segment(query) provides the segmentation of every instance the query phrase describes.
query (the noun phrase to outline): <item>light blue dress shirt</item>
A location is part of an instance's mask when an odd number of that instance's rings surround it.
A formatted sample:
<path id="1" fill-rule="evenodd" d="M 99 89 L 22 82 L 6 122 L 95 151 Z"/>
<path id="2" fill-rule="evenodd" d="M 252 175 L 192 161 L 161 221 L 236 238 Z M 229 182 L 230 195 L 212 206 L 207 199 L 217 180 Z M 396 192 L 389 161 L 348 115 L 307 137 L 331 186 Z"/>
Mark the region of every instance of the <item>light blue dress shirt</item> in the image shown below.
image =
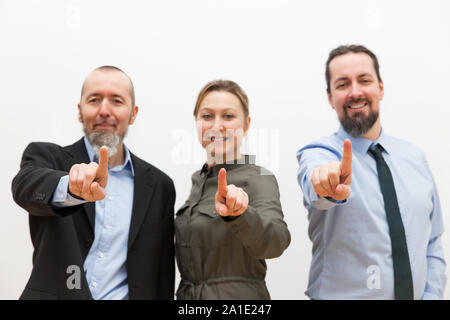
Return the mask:
<path id="1" fill-rule="evenodd" d="M 131 220 L 134 190 L 134 171 L 129 151 L 124 144 L 125 159 L 124 164 L 108 169 L 108 179 L 105 199 L 95 202 L 95 238 L 84 264 L 84 269 L 86 277 L 92 296 L 95 300 L 111 299 L 116 300 L 128 299 L 128 286 L 126 265 L 129 231 Z M 68 192 L 68 176 L 64 176 L 60 180 L 52 200 L 52 205 L 60 207 L 80 204 L 86 201 L 73 198 Z M 85 136 L 84 140 L 90 161 L 98 161 L 89 142 Z"/>
<path id="2" fill-rule="evenodd" d="M 305 294 L 313 299 L 394 299 L 394 281 L 391 245 L 383 198 L 378 181 L 376 163 L 373 157 L 367 152 L 372 143 L 380 143 L 384 149 L 383 155 L 392 173 L 402 219 L 404 225 L 413 279 L 415 299 L 442 299 L 446 278 L 445 271 L 446 265 L 440 238 L 443 232 L 442 215 L 438 193 L 430 170 L 423 152 L 411 143 L 386 135 L 383 131 L 377 140 L 373 141 L 363 138 L 353 138 L 340 127 L 338 132 L 330 136 L 322 138 L 300 149 L 296 155 L 299 163 L 298 182 L 304 194 L 304 204 L 308 211 L 309 228 L 308 232 L 313 245 L 308 287 Z M 316 194 L 311 182 L 313 168 L 332 161 L 341 161 L 344 139 L 351 139 L 353 147 L 351 196 L 343 202 L 321 197 Z"/>

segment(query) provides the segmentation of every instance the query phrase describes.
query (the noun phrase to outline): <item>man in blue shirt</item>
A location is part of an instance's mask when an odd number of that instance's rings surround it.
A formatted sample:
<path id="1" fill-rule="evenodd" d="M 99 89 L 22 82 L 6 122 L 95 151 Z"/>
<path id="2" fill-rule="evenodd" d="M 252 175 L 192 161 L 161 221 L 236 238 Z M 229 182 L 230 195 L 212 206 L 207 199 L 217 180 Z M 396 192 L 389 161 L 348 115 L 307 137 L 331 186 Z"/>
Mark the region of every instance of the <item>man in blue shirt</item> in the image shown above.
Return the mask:
<path id="1" fill-rule="evenodd" d="M 306 295 L 313 299 L 441 299 L 446 281 L 445 271 L 446 265 L 440 240 L 443 232 L 442 215 L 438 193 L 424 154 L 419 148 L 410 143 L 387 135 L 382 128 L 379 115 L 379 106 L 384 94 L 377 57 L 364 46 L 339 46 L 331 52 L 326 65 L 326 78 L 329 103 L 336 112 L 341 125 L 337 133 L 317 140 L 300 149 L 296 155 L 299 163 L 298 182 L 304 194 L 304 204 L 309 213 L 309 236 L 313 244 L 313 254 Z"/>
<path id="2" fill-rule="evenodd" d="M 12 182 L 13 199 L 29 213 L 30 232 L 34 248 L 32 273 L 20 299 L 173 299 L 175 278 L 173 228 L 175 192 L 172 180 L 160 170 L 135 156 L 123 143 L 129 125 L 133 124 L 137 116 L 138 108 L 135 104 L 134 88 L 130 78 L 120 69 L 110 66 L 104 66 L 93 70 L 84 81 L 78 111 L 78 119 L 83 125 L 85 136 L 73 145 L 63 147 L 49 143 L 31 143 L 24 152 L 20 170 Z"/>

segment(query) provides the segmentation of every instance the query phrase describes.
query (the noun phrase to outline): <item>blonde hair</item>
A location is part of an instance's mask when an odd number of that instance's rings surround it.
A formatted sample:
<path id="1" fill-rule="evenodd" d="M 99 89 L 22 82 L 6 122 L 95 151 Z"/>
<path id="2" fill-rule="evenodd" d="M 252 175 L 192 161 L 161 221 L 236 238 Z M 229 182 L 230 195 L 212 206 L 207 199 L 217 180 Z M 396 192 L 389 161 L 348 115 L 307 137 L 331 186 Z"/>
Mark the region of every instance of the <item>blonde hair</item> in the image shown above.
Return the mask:
<path id="1" fill-rule="evenodd" d="M 196 118 L 198 113 L 201 103 L 205 95 L 210 92 L 217 91 L 223 91 L 228 92 L 235 95 L 239 100 L 243 109 L 245 117 L 246 119 L 249 115 L 249 105 L 248 98 L 246 94 L 242 88 L 236 83 L 230 80 L 224 80 L 218 79 L 220 80 L 215 80 L 208 83 L 203 87 L 198 96 L 197 99 L 193 114 Z"/>

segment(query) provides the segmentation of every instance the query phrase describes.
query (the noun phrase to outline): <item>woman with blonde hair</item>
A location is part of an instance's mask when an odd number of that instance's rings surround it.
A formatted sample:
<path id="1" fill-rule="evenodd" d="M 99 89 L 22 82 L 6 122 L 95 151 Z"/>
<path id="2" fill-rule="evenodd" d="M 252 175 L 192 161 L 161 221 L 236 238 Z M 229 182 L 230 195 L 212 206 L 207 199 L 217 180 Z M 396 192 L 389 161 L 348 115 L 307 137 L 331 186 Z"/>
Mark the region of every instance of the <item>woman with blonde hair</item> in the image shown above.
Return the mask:
<path id="1" fill-rule="evenodd" d="M 177 299 L 271 299 L 265 283 L 266 269 L 265 259 L 279 257 L 290 243 L 290 234 L 284 221 L 279 196 L 278 184 L 273 174 L 259 166 L 255 165 L 253 156 L 241 155 L 240 150 L 241 143 L 249 128 L 250 123 L 248 99 L 245 93 L 235 82 L 227 80 L 216 80 L 207 84 L 199 93 L 194 111 L 200 141 L 207 154 L 207 161 L 201 169 L 192 175 L 192 187 L 189 199 L 179 208 L 175 222 L 176 238 L 176 257 L 181 279 L 177 292 Z"/>

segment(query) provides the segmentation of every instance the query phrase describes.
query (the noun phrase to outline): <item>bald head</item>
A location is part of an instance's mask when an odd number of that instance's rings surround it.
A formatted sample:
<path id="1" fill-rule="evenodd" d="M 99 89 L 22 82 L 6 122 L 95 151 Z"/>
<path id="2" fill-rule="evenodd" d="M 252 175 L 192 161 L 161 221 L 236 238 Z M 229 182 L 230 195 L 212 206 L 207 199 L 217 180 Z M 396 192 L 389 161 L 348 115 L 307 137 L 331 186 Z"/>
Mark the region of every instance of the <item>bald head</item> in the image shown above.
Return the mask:
<path id="1" fill-rule="evenodd" d="M 102 66 L 93 70 L 86 78 L 83 83 L 81 92 L 80 103 L 82 103 L 84 94 L 89 92 L 91 87 L 93 83 L 99 81 L 98 73 L 103 73 L 103 76 L 108 76 L 108 74 L 117 74 L 113 77 L 108 77 L 108 81 L 117 82 L 119 86 L 126 87 L 127 95 L 132 107 L 136 106 L 135 105 L 135 95 L 134 86 L 129 76 L 125 72 L 118 68 L 114 66 Z"/>

